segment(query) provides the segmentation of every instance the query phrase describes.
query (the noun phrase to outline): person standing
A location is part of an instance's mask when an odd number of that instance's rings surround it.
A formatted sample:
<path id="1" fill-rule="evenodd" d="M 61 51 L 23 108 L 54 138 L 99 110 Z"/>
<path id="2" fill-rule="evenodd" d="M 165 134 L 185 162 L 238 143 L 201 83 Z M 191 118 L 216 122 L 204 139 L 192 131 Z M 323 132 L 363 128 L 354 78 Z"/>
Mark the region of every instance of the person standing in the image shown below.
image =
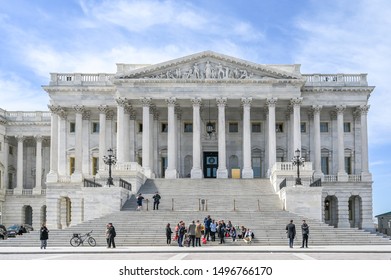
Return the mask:
<path id="1" fill-rule="evenodd" d="M 289 247 L 292 248 L 293 248 L 293 245 L 294 239 L 296 235 L 296 233 L 295 224 L 293 224 L 293 220 L 290 220 L 290 222 L 286 227 L 287 236 L 289 239 Z"/>
<path id="2" fill-rule="evenodd" d="M 305 220 L 303 220 L 303 222 L 301 226 L 302 234 L 302 244 L 301 248 L 304 248 L 304 245 L 307 249 L 308 247 L 308 243 L 309 231 L 309 227 Z"/>
<path id="3" fill-rule="evenodd" d="M 173 232 L 172 231 L 170 227 L 170 223 L 168 223 L 166 227 L 166 233 L 167 241 L 167 245 L 171 245 L 171 237 Z"/>
<path id="4" fill-rule="evenodd" d="M 105 232 L 106 236 L 107 248 L 109 247 L 110 233 L 110 226 L 108 223 L 106 226 L 106 234 Z"/>
<path id="5" fill-rule="evenodd" d="M 224 221 L 219 221 L 218 230 L 219 237 L 220 239 L 220 243 L 218 244 L 222 244 L 225 243 L 225 226 L 223 222 Z"/>
<path id="6" fill-rule="evenodd" d="M 47 245 L 47 241 L 49 237 L 49 231 L 44 223 L 43 223 L 40 229 L 40 235 L 41 247 L 39 248 L 43 249 L 46 249 Z"/>
<path id="7" fill-rule="evenodd" d="M 161 197 L 157 191 L 153 197 L 154 202 L 153 206 L 153 210 L 155 210 L 155 207 L 157 211 L 158 209 Z"/>
<path id="8" fill-rule="evenodd" d="M 140 192 L 137 197 L 137 211 L 140 211 L 142 208 L 142 202 L 144 199 L 144 198 Z"/>
<path id="9" fill-rule="evenodd" d="M 115 242 L 114 238 L 116 237 L 116 232 L 115 228 L 112 223 L 109 223 L 109 240 L 107 249 L 108 248 L 116 248 Z"/>
<path id="10" fill-rule="evenodd" d="M 190 240 L 188 245 L 190 248 L 190 242 L 193 248 L 195 246 L 196 230 L 196 225 L 194 221 L 194 219 L 191 224 L 190 224 L 188 228 L 188 232 Z"/>
<path id="11" fill-rule="evenodd" d="M 196 248 L 197 246 L 201 247 L 201 242 L 202 230 L 202 226 L 199 220 L 197 220 L 195 232 L 195 234 Z"/>

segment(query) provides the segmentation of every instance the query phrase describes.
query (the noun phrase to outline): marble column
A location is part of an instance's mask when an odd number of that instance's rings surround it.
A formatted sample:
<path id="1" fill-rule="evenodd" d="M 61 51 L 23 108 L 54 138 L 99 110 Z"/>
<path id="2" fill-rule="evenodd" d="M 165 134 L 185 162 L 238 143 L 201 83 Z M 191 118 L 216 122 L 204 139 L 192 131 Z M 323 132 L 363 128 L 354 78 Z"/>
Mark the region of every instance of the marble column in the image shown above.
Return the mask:
<path id="1" fill-rule="evenodd" d="M 203 178 L 203 173 L 201 167 L 201 126 L 200 113 L 200 109 L 202 102 L 201 98 L 192 98 L 191 101 L 193 105 L 193 159 L 193 165 L 191 171 L 191 178 L 194 179 L 198 179 Z"/>
<path id="2" fill-rule="evenodd" d="M 150 135 L 150 114 L 151 98 L 146 98 L 146 97 L 141 99 L 141 101 L 143 109 L 143 117 L 142 144 L 142 166 L 144 170 L 144 173 L 147 178 L 151 178 L 152 174 L 149 160 L 150 158 L 150 140 L 151 142 Z"/>
<path id="3" fill-rule="evenodd" d="M 129 127 L 129 140 L 130 158 L 130 162 L 134 162 L 138 161 L 136 159 L 136 111 L 134 110 L 132 110 L 130 114 Z"/>
<path id="4" fill-rule="evenodd" d="M 314 177 L 317 178 L 322 178 L 323 174 L 321 168 L 321 143 L 320 122 L 320 114 L 322 107 L 321 105 L 314 105 L 312 107 L 314 123 L 313 125 L 314 127 Z"/>
<path id="5" fill-rule="evenodd" d="M 17 153 L 17 178 L 16 187 L 14 191 L 14 194 L 22 194 L 24 185 L 24 166 L 23 162 L 24 154 L 24 143 L 25 137 L 21 135 L 20 136 L 16 136 L 18 144 Z"/>
<path id="6" fill-rule="evenodd" d="M 36 172 L 35 177 L 36 175 L 35 182 L 35 187 L 33 191 L 34 194 L 41 195 L 42 185 L 42 144 L 43 138 L 41 135 L 37 135 L 35 136 L 36 144 Z"/>
<path id="7" fill-rule="evenodd" d="M 101 105 L 98 107 L 99 113 L 99 170 L 98 174 L 103 172 L 105 169 L 105 162 L 104 164 L 103 158 L 106 154 L 108 149 L 106 143 L 106 115 L 109 110 L 109 109 L 108 105 Z"/>
<path id="8" fill-rule="evenodd" d="M 76 115 L 75 128 L 76 126 L 75 135 L 75 169 L 72 175 L 71 176 L 71 182 L 81 182 L 82 180 L 82 156 L 83 150 L 82 146 L 83 140 L 83 131 L 82 126 L 83 120 L 82 115 L 84 111 L 84 106 L 80 105 L 76 105 L 72 108 L 74 108 Z"/>
<path id="9" fill-rule="evenodd" d="M 118 163 L 123 163 L 124 161 L 124 139 L 126 134 L 125 133 L 125 126 L 124 128 L 125 122 L 125 108 L 127 105 L 127 99 L 125 98 L 118 98 L 116 99 L 117 105 L 117 150 L 116 154 Z"/>
<path id="10" fill-rule="evenodd" d="M 254 173 L 252 168 L 251 157 L 251 147 L 252 149 L 251 140 L 251 121 L 250 112 L 252 99 L 251 97 L 249 98 L 242 98 L 243 112 L 243 161 L 242 178 L 254 178 Z"/>
<path id="11" fill-rule="evenodd" d="M 177 176 L 176 163 L 176 155 L 175 151 L 176 147 L 175 132 L 175 123 L 176 125 L 175 111 L 176 99 L 174 98 L 170 98 L 165 101 L 167 101 L 168 111 L 168 129 L 167 152 L 167 168 L 165 172 L 165 178 L 170 179 L 176 178 Z"/>
<path id="12" fill-rule="evenodd" d="M 4 189 L 9 189 L 9 173 L 8 169 L 9 163 L 9 137 L 5 136 L 4 137 L 4 174 L 4 182 L 3 180 L 4 185 Z"/>
<path id="13" fill-rule="evenodd" d="M 225 109 L 227 102 L 227 98 L 217 98 L 216 100 L 218 108 L 218 163 L 217 178 L 228 178 L 228 172 L 226 164 L 226 146 L 225 113 Z"/>
<path id="14" fill-rule="evenodd" d="M 300 111 L 300 106 L 302 103 L 303 98 L 294 98 L 292 99 L 291 100 L 291 104 L 293 108 L 293 145 L 292 150 L 293 148 L 293 154 L 298 148 L 301 152 L 301 130 Z"/>
<path id="15" fill-rule="evenodd" d="M 91 160 L 90 151 L 90 135 L 91 131 L 90 122 L 90 118 L 91 112 L 86 110 L 84 110 L 82 116 L 82 125 L 83 129 L 82 134 L 82 174 L 86 174 L 87 175 L 92 174 Z"/>
<path id="16" fill-rule="evenodd" d="M 51 128 L 50 149 L 50 169 L 48 175 L 47 173 L 46 181 L 49 183 L 57 182 L 58 180 L 58 114 L 57 116 L 58 111 L 58 107 L 53 105 L 48 105 L 48 107 L 51 112 Z"/>
<path id="17" fill-rule="evenodd" d="M 276 128 L 275 113 L 275 109 L 277 101 L 277 98 L 270 98 L 268 99 L 267 99 L 266 103 L 268 107 L 268 157 L 269 163 L 268 176 L 270 176 L 273 168 L 276 162 Z"/>
<path id="18" fill-rule="evenodd" d="M 370 172 L 369 171 L 368 160 L 369 162 L 368 153 L 368 142 L 367 121 L 367 116 L 370 106 L 368 105 L 361 105 L 359 108 L 360 115 L 361 129 L 361 171 L 362 181 L 372 181 L 372 176 Z"/>
<path id="19" fill-rule="evenodd" d="M 124 133 L 123 144 L 124 156 L 123 158 L 124 162 L 130 162 L 130 135 L 129 131 L 130 125 L 130 116 L 132 109 L 131 105 L 128 104 L 124 109 L 124 123 L 123 121 L 124 127 Z"/>
<path id="20" fill-rule="evenodd" d="M 338 136 L 337 134 L 338 148 L 338 170 L 337 174 L 338 178 L 338 181 L 344 181 L 342 182 L 348 181 L 348 175 L 345 170 L 344 139 L 344 112 L 347 106 L 343 105 L 338 105 L 337 107 L 336 105 L 337 117 L 337 130 Z"/>

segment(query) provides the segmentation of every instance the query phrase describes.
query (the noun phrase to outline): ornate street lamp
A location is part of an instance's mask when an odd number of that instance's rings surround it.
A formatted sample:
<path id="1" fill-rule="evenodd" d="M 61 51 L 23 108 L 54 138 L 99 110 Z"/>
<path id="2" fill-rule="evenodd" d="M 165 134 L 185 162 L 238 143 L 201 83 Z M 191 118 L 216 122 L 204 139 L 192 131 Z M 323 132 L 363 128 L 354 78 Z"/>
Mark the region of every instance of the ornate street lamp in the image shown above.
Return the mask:
<path id="1" fill-rule="evenodd" d="M 296 164 L 297 168 L 297 172 L 296 185 L 302 185 L 300 175 L 300 173 L 299 169 L 301 165 L 304 166 L 304 158 L 302 158 L 300 157 L 300 153 L 301 153 L 299 149 L 298 148 L 295 152 L 295 156 L 293 157 L 292 162 L 295 167 Z"/>
<path id="2" fill-rule="evenodd" d="M 106 154 L 103 158 L 104 163 L 108 165 L 109 167 L 109 176 L 107 181 L 107 185 L 110 187 L 112 184 L 114 187 L 113 180 L 113 179 L 111 175 L 111 166 L 116 164 L 116 158 L 114 154 L 113 155 L 113 150 L 111 148 L 108 150 L 108 154 L 106 157 Z"/>
<path id="3" fill-rule="evenodd" d="M 214 133 L 214 129 L 213 125 L 210 120 L 210 101 L 209 99 L 209 104 L 208 108 L 209 112 L 209 117 L 208 121 L 206 125 L 206 131 L 208 134 L 210 138 L 211 136 L 211 134 Z"/>

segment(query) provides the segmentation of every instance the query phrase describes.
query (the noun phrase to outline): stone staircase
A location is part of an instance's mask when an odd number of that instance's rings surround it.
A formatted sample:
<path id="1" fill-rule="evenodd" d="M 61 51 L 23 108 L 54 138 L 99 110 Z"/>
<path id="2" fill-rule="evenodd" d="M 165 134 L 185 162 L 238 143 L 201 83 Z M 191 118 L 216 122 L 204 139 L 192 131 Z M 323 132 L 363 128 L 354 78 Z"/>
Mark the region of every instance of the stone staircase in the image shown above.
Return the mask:
<path id="1" fill-rule="evenodd" d="M 117 234 L 116 240 L 117 246 L 166 246 L 165 227 L 169 222 L 173 230 L 177 221 L 184 220 L 187 226 L 193 219 L 203 221 L 205 216 L 211 215 L 212 219 L 219 220 L 231 221 L 233 225 L 249 227 L 255 233 L 254 245 L 265 246 L 287 246 L 288 242 L 286 237 L 285 226 L 292 218 L 296 224 L 298 236 L 295 246 L 301 245 L 301 232 L 300 227 L 301 221 L 304 217 L 310 226 L 310 233 L 309 246 L 346 245 L 391 245 L 391 240 L 360 230 L 348 228 L 344 229 L 331 227 L 321 222 L 281 210 L 281 204 L 278 196 L 274 194 L 269 180 L 261 179 L 248 180 L 218 179 L 202 180 L 180 179 L 174 180 L 156 179 L 147 181 L 140 190 L 143 195 L 149 202 L 144 201 L 143 211 L 135 211 L 136 207 L 135 196 L 131 197 L 124 205 L 122 210 L 103 217 L 61 230 L 50 230 L 48 245 L 52 247 L 70 246 L 69 241 L 73 233 L 85 233 L 92 230 L 98 246 L 106 246 L 105 226 L 108 222 L 112 222 L 116 228 Z M 38 247 L 40 243 L 38 231 L 34 231 L 28 234 L 0 242 L 0 246 L 13 246 Z M 163 196 L 157 212 L 152 210 L 152 197 L 157 190 Z M 236 246 L 247 245 L 243 242 L 234 242 L 228 237 L 225 246 Z M 206 246 L 217 246 L 218 242 L 209 242 Z M 204 198 L 205 204 L 201 203 Z"/>

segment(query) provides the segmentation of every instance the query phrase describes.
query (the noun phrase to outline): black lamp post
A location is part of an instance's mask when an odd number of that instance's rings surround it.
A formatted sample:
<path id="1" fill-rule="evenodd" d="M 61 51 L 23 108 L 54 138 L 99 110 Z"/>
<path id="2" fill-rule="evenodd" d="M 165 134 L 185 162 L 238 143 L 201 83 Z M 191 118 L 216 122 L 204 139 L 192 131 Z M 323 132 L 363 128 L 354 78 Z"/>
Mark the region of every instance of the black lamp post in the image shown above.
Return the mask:
<path id="1" fill-rule="evenodd" d="M 112 184 L 114 187 L 113 180 L 113 179 L 111 175 L 111 166 L 116 164 L 116 158 L 113 153 L 113 150 L 110 148 L 108 151 L 108 155 L 103 157 L 103 162 L 109 166 L 109 176 L 107 181 L 107 185 L 110 187 Z"/>
<path id="2" fill-rule="evenodd" d="M 297 168 L 297 172 L 296 185 L 302 185 L 300 175 L 300 173 L 299 169 L 302 164 L 304 167 L 304 158 L 301 158 L 300 155 L 300 151 L 298 148 L 295 152 L 295 156 L 293 157 L 292 162 L 295 167 L 296 164 Z"/>

